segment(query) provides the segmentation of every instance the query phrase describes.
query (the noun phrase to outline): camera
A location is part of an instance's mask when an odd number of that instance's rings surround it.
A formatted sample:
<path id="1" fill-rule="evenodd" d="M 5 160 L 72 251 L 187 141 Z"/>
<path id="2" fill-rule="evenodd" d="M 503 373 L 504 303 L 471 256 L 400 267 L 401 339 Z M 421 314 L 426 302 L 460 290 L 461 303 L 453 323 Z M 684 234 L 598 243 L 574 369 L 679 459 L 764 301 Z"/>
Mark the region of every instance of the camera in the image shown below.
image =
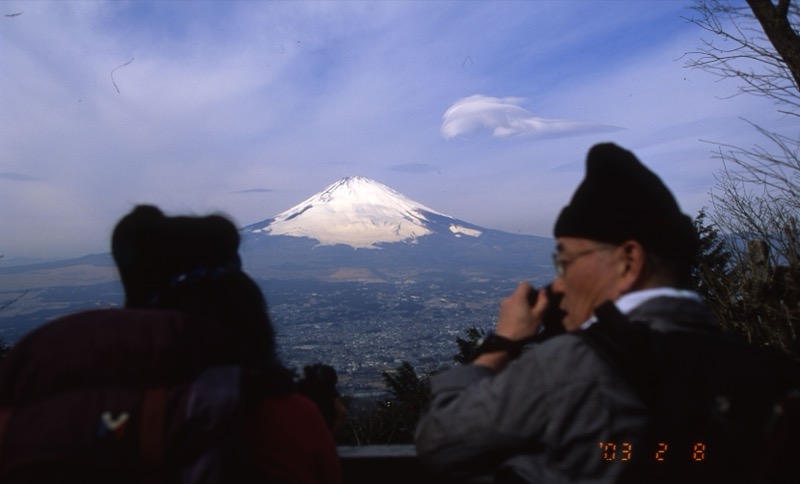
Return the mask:
<path id="1" fill-rule="evenodd" d="M 536 336 L 537 340 L 545 339 L 565 332 L 565 328 L 563 325 L 563 320 L 566 314 L 559 306 L 563 295 L 552 291 L 552 283 L 547 285 L 543 289 L 548 300 L 548 304 L 542 316 L 542 322 L 539 332 Z M 528 301 L 531 306 L 535 305 L 538 295 L 539 290 L 532 288 L 528 295 Z"/>

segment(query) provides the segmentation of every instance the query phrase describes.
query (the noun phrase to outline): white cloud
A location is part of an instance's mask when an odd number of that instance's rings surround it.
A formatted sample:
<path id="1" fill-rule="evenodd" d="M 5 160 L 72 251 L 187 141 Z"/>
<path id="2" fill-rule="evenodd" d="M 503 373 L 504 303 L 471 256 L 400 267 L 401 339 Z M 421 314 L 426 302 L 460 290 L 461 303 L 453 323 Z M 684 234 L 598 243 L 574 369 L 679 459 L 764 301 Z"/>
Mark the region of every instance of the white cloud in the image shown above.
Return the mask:
<path id="1" fill-rule="evenodd" d="M 458 100 L 444 113 L 441 128 L 441 135 L 446 139 L 470 133 L 482 128 L 491 130 L 492 136 L 502 138 L 519 135 L 531 135 L 570 134 L 613 131 L 621 128 L 575 120 L 541 118 L 534 116 L 531 112 L 520 106 L 525 100 L 517 97 L 498 98 L 477 94 Z"/>

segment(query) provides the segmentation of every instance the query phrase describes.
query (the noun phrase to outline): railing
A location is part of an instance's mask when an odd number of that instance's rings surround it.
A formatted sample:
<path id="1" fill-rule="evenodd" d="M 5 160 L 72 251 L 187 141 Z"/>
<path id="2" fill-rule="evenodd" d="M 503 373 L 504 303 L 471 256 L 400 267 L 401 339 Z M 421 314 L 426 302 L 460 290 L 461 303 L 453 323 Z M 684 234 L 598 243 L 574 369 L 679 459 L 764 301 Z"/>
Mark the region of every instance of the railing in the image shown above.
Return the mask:
<path id="1" fill-rule="evenodd" d="M 346 484 L 373 484 L 378 483 L 385 484 L 406 483 L 420 484 L 438 482 L 436 478 L 423 467 L 417 458 L 415 449 L 413 445 L 383 445 L 381 446 L 339 446 L 338 450 Z"/>

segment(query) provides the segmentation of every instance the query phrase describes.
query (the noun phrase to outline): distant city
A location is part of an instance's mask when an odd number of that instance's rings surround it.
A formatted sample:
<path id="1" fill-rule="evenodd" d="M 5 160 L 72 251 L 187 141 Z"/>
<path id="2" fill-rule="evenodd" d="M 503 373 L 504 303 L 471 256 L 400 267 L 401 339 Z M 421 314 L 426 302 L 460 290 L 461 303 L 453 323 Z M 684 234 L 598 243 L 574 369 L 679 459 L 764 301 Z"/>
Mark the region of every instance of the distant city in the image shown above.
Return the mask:
<path id="1" fill-rule="evenodd" d="M 302 366 L 319 362 L 332 365 L 338 371 L 341 392 L 356 397 L 375 396 L 385 390 L 380 372 L 395 370 L 404 360 L 410 363 L 422 374 L 453 364 L 453 356 L 458 353 L 456 338 L 465 335 L 466 329 L 473 326 L 488 329 L 494 325 L 500 299 L 512 291 L 519 280 L 463 280 L 444 276 L 439 279 L 401 283 L 327 282 L 315 280 L 259 280 L 268 300 L 270 316 L 276 329 L 280 356 L 286 365 L 302 373 Z M 57 317 L 85 309 L 122 306 L 124 299 L 121 286 L 116 282 L 84 286 L 50 288 L 23 293 L 6 292 L 0 294 L 6 303 L 18 294 L 25 295 L 0 313 L 0 338 L 13 343 L 35 328 Z M 546 281 L 532 281 L 540 285 Z"/>
<path id="2" fill-rule="evenodd" d="M 452 357 L 458 353 L 456 338 L 464 335 L 467 328 L 474 326 L 488 329 L 494 325 L 500 299 L 512 291 L 518 281 L 423 283 L 394 284 L 378 283 L 323 283 L 312 281 L 269 281 L 264 288 L 270 303 L 270 313 L 277 330 L 281 356 L 286 364 L 301 371 L 303 365 L 320 362 L 334 366 L 339 374 L 341 390 L 358 396 L 383 392 L 381 372 L 393 370 L 407 360 L 420 372 L 429 372 L 453 363 Z"/>

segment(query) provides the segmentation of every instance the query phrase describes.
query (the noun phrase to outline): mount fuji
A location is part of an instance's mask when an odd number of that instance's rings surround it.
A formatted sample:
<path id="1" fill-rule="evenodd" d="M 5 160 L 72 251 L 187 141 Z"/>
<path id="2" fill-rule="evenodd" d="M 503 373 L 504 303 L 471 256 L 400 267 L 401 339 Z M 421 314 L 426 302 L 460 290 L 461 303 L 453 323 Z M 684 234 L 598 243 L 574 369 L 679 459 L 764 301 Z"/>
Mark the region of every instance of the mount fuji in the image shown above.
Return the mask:
<path id="1" fill-rule="evenodd" d="M 359 176 L 343 178 L 315 195 L 273 218 L 245 228 L 245 233 L 253 234 L 282 235 L 315 239 L 321 245 L 343 244 L 356 248 L 379 249 L 379 244 L 400 242 L 416 243 L 418 239 L 436 232 L 441 233 L 445 227 L 455 237 L 466 236 L 479 237 L 484 229 L 455 219 L 412 200 L 383 184 Z"/>
<path id="2" fill-rule="evenodd" d="M 552 274 L 549 256 L 553 244 L 552 239 L 504 232 L 485 228 L 454 218 L 409 198 L 387 186 L 367 178 L 356 176 L 341 179 L 306 200 L 271 218 L 242 228 L 242 252 L 247 270 L 262 278 L 286 278 L 313 277 L 328 280 L 349 280 L 383 282 L 412 279 L 422 276 L 484 278 L 531 278 L 540 273 Z"/>

